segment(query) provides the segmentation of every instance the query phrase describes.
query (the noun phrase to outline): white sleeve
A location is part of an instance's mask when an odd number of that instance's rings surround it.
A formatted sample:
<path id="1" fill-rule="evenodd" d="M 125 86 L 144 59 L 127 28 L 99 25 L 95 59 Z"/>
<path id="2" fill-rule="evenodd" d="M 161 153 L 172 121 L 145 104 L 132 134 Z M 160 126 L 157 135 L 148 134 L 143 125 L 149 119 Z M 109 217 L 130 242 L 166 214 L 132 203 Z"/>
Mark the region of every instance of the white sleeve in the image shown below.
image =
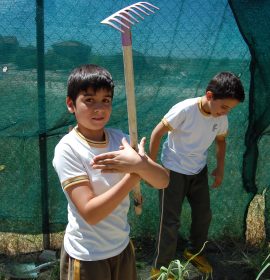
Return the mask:
<path id="1" fill-rule="evenodd" d="M 163 119 L 163 123 L 171 130 L 173 130 L 175 129 L 185 120 L 186 116 L 185 111 L 182 105 L 182 102 L 180 102 L 172 107 L 164 117 Z"/>
<path id="2" fill-rule="evenodd" d="M 224 116 L 224 117 L 221 122 L 221 124 L 219 130 L 217 134 L 217 136 L 227 136 L 228 132 L 228 120 L 227 116 Z"/>
<path id="3" fill-rule="evenodd" d="M 58 175 L 60 181 L 63 188 L 70 186 L 82 181 L 89 181 L 89 178 L 85 169 L 81 161 L 69 145 L 65 144 L 58 144 L 55 149 L 55 152 L 53 161 L 53 165 Z"/>

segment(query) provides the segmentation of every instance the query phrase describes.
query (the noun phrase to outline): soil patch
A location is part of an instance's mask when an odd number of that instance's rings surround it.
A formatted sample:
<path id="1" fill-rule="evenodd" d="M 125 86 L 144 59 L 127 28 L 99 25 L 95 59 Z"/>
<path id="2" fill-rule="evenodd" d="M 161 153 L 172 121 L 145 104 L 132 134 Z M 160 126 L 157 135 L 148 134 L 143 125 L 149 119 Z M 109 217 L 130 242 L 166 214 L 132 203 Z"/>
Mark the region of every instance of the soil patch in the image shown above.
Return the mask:
<path id="1" fill-rule="evenodd" d="M 262 262 L 266 258 L 268 248 L 266 251 L 261 249 L 259 250 L 249 249 L 240 242 L 217 242 L 211 241 L 207 245 L 205 254 L 213 267 L 213 275 L 207 279 L 222 280 L 255 280 L 258 273 L 261 267 Z M 146 238 L 133 240 L 136 252 L 138 276 L 138 280 L 147 280 L 150 276 L 151 265 L 155 246 L 155 240 L 152 238 Z M 42 251 L 38 251 L 32 253 L 9 256 L 4 254 L 0 254 L 0 280 L 17 279 L 8 276 L 7 270 L 15 264 L 34 264 L 37 266 L 47 261 L 41 259 Z M 59 261 L 47 268 L 42 269 L 38 274 L 38 280 L 58 280 L 59 270 Z M 183 264 L 185 261 L 182 256 L 184 249 L 187 244 L 188 243 L 184 240 L 179 239 L 175 259 L 179 259 Z M 205 276 L 200 273 L 195 267 L 189 264 L 188 268 L 189 272 L 189 279 L 195 280 L 198 279 L 205 279 Z M 261 276 L 260 280 L 270 280 L 270 268 Z M 60 250 L 55 250 L 56 260 L 59 260 L 59 256 Z"/>
<path id="2" fill-rule="evenodd" d="M 213 268 L 213 274 L 207 279 L 222 280 L 255 280 L 261 267 L 263 261 L 270 252 L 270 248 L 266 249 L 255 249 L 248 248 L 240 241 L 230 241 L 225 242 L 223 241 L 219 242 L 213 241 L 208 242 L 205 252 L 205 254 Z M 136 254 L 139 278 L 141 280 L 145 280 L 149 278 L 150 274 L 152 260 L 155 247 L 155 240 L 150 238 L 148 239 L 143 239 L 134 241 L 136 250 Z M 178 259 L 185 264 L 185 260 L 182 256 L 188 241 L 179 238 L 175 259 Z M 205 275 L 201 274 L 193 265 L 189 264 L 188 269 L 190 271 L 189 275 L 189 279 L 205 279 Z M 270 267 L 261 277 L 260 280 L 270 280 Z"/>

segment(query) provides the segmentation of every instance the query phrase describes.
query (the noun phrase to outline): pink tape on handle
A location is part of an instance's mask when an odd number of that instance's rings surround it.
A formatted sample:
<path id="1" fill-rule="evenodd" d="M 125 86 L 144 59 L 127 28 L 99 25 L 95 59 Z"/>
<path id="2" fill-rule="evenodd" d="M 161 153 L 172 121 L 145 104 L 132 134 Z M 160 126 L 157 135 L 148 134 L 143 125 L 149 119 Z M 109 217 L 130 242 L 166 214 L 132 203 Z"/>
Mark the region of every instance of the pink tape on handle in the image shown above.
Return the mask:
<path id="1" fill-rule="evenodd" d="M 132 45 L 131 28 L 130 23 L 122 18 L 123 19 L 121 19 L 124 24 L 130 27 L 129 28 L 129 29 L 123 26 L 121 27 L 123 32 L 125 33 L 121 33 L 122 35 L 121 34 L 122 42 L 122 46 L 130 46 Z M 126 17 L 128 17 L 127 14 Z"/>
<path id="2" fill-rule="evenodd" d="M 126 27 L 124 33 L 122 33 L 122 46 L 131 46 L 132 44 L 131 33 L 130 29 L 126 29 Z"/>

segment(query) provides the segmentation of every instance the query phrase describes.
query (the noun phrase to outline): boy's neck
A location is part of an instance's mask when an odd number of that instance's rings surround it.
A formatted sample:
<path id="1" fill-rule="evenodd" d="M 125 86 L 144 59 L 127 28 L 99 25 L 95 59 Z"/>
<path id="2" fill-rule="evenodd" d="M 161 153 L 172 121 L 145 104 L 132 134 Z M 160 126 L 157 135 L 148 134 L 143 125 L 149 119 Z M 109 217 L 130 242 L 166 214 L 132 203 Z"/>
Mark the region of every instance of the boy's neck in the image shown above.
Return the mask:
<path id="1" fill-rule="evenodd" d="M 88 140 L 96 142 L 102 142 L 106 140 L 106 138 L 104 128 L 103 128 L 99 130 L 92 130 L 86 129 L 78 125 L 77 127 L 77 131 L 84 137 Z"/>
<path id="2" fill-rule="evenodd" d="M 203 111 L 207 114 L 211 114 L 210 111 L 207 98 L 205 97 L 207 96 L 203 96 L 201 99 L 201 106 Z"/>

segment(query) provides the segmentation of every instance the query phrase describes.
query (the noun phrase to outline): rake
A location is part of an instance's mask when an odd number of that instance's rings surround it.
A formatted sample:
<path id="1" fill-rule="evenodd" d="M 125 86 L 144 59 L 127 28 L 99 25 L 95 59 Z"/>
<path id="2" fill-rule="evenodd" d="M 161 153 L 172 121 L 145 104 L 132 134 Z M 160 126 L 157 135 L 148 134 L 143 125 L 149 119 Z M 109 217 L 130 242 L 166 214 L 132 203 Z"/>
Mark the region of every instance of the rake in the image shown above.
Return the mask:
<path id="1" fill-rule="evenodd" d="M 136 104 L 134 90 L 134 78 L 133 65 L 132 46 L 131 25 L 135 25 L 136 23 L 140 23 L 138 19 L 142 20 L 145 18 L 140 14 L 149 15 L 155 13 L 152 9 L 159 9 L 159 8 L 147 2 L 137 2 L 118 11 L 100 22 L 103 24 L 106 24 L 112 27 L 121 32 L 122 45 L 123 57 L 124 69 L 125 81 L 127 104 L 128 119 L 130 139 L 130 143 L 133 148 L 137 151 L 138 145 L 137 121 L 136 114 Z M 133 196 L 136 215 L 140 215 L 142 211 L 142 198 L 140 184 L 137 184 L 133 190 Z"/>

